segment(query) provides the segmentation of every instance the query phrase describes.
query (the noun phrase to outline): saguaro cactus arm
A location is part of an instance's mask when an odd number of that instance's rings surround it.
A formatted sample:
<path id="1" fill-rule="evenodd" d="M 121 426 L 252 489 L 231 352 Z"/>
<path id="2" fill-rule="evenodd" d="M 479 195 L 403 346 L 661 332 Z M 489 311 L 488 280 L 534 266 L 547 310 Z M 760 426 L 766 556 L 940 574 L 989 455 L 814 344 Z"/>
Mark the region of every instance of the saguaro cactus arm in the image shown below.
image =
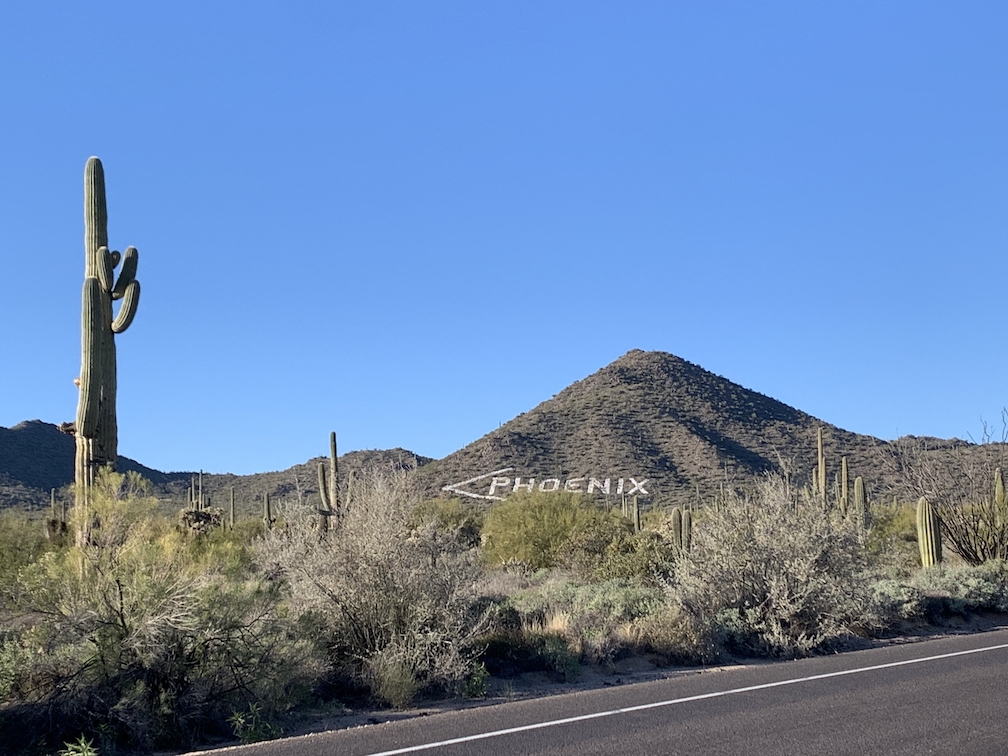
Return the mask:
<path id="1" fill-rule="evenodd" d="M 138 307 L 140 292 L 140 285 L 138 281 L 132 280 L 125 288 L 125 292 L 122 305 L 118 314 L 111 325 L 112 332 L 116 334 L 124 332 L 132 322 Z"/>

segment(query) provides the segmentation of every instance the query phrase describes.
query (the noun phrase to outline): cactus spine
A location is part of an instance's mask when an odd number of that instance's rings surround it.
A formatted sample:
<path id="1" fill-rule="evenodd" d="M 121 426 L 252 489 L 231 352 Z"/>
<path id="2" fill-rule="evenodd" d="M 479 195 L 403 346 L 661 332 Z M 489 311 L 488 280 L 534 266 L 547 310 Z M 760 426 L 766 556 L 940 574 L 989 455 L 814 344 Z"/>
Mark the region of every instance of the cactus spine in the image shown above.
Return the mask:
<path id="1" fill-rule="evenodd" d="M 86 162 L 84 188 L 85 241 L 85 277 L 82 294 L 81 371 L 78 379 L 79 397 L 75 426 L 76 449 L 75 474 L 77 502 L 87 506 L 91 486 L 99 469 L 104 466 L 114 470 L 117 461 L 116 370 L 115 335 L 124 332 L 130 325 L 137 311 L 140 289 L 136 276 L 138 253 L 134 247 L 128 247 L 123 255 L 108 249 L 107 212 L 103 166 L 98 158 L 92 157 Z M 118 313 L 113 319 L 113 300 L 123 300 Z M 119 278 L 113 282 L 114 270 L 122 262 Z"/>
<path id="2" fill-rule="evenodd" d="M 942 548 L 940 532 L 940 518 L 926 498 L 921 497 L 917 504 L 916 520 L 917 536 L 922 567 L 927 568 L 939 564 L 942 560 Z"/>
<path id="3" fill-rule="evenodd" d="M 318 511 L 321 516 L 321 527 L 323 532 L 327 532 L 332 527 L 338 526 L 341 511 L 339 497 L 337 441 L 335 430 L 330 435 L 330 473 L 328 483 L 326 475 L 324 462 L 320 462 L 318 466 L 319 492 L 322 505 Z M 330 518 L 334 518 L 336 522 L 330 523 Z"/>

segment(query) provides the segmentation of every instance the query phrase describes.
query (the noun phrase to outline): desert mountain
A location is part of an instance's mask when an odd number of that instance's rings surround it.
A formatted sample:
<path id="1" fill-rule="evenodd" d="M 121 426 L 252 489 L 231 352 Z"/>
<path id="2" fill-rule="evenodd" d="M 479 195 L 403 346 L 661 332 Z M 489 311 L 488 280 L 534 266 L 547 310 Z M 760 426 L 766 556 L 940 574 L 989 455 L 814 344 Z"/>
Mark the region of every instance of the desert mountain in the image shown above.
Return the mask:
<path id="1" fill-rule="evenodd" d="M 783 403 L 729 381 L 670 353 L 633 351 L 455 453 L 420 470 L 431 492 L 481 476 L 487 476 L 452 490 L 471 497 L 497 496 L 527 486 L 531 477 L 543 491 L 557 487 L 602 493 L 608 478 L 610 495 L 616 495 L 622 478 L 622 493 L 629 493 L 642 479 L 651 501 L 682 501 L 698 494 L 706 500 L 718 490 L 722 481 L 739 484 L 764 471 L 787 467 L 799 484 L 807 481 L 816 462 L 816 428 L 823 427 L 831 478 L 842 454 L 848 456 L 852 476 L 859 473 L 872 483 L 881 441 L 837 428 Z"/>

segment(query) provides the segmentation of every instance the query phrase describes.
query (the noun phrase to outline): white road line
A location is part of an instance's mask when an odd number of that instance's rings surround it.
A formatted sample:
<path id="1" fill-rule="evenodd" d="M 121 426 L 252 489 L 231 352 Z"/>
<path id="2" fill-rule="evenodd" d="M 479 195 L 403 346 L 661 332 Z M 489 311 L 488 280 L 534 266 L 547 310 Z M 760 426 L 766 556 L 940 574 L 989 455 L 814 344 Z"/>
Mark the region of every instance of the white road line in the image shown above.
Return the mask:
<path id="1" fill-rule="evenodd" d="M 470 742 L 561 725 L 713 698 L 837 677 L 939 660 L 1008 648 L 1008 643 L 992 646 L 864 667 L 797 678 L 662 701 L 514 727 L 369 754 L 367 756 L 391 756 L 428 750 L 451 745 Z"/>

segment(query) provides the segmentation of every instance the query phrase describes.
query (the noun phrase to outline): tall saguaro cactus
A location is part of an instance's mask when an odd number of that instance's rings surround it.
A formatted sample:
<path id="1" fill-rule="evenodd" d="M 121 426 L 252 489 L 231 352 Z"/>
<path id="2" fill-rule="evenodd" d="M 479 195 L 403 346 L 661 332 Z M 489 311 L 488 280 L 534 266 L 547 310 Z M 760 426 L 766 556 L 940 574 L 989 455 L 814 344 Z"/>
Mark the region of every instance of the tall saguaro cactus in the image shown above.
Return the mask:
<path id="1" fill-rule="evenodd" d="M 115 335 L 124 332 L 133 321 L 139 301 L 140 285 L 136 278 L 138 254 L 134 247 L 128 247 L 123 255 L 108 248 L 107 213 L 103 165 L 96 156 L 86 162 L 84 184 L 85 257 L 85 277 L 82 296 L 81 369 L 79 380 L 79 399 L 75 424 L 76 452 L 75 476 L 78 502 L 86 504 L 97 470 L 104 466 L 114 470 L 117 458 L 116 373 Z M 113 300 L 122 300 L 118 313 L 113 317 Z M 122 262 L 118 278 L 114 280 L 114 270 Z"/>

